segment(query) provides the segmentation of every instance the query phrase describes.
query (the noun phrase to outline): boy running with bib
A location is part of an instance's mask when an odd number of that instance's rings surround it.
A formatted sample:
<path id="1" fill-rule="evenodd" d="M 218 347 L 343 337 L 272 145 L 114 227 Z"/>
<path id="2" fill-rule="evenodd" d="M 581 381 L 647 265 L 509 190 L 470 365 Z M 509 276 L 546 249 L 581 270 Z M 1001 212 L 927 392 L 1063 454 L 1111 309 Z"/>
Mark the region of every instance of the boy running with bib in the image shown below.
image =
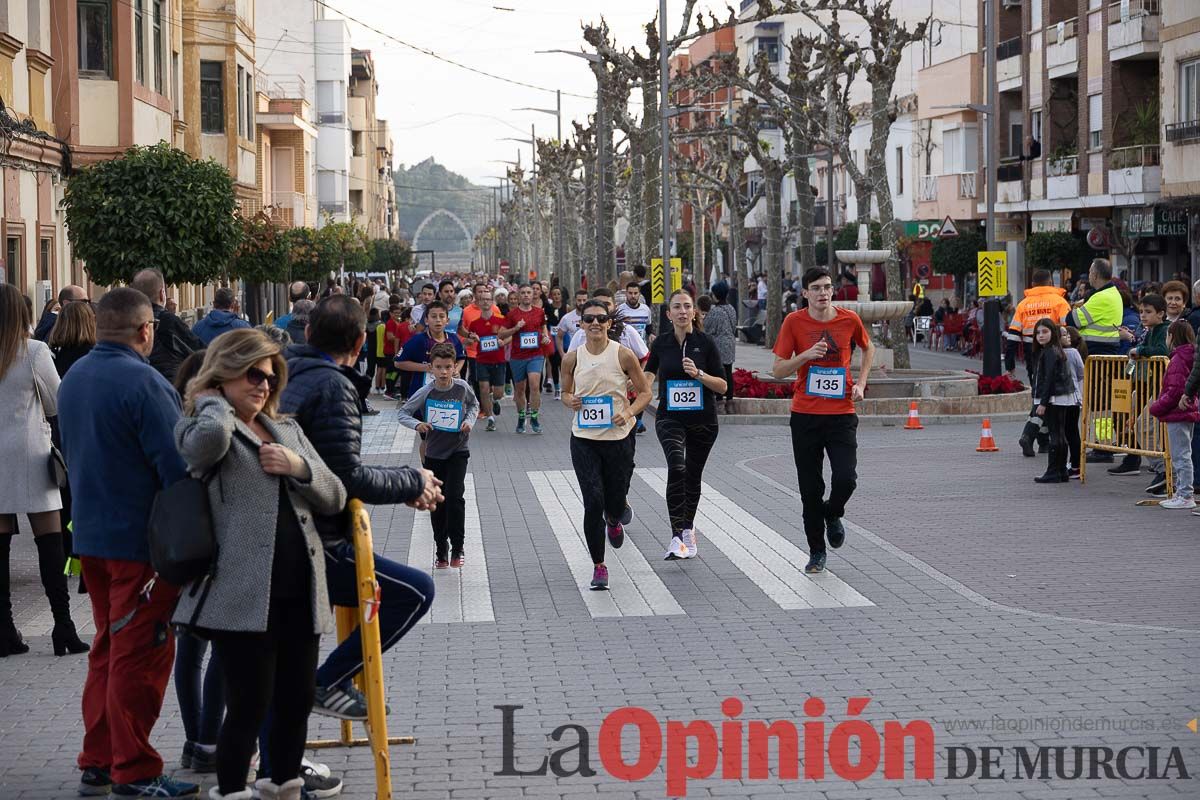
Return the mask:
<path id="1" fill-rule="evenodd" d="M 445 500 L 430 513 L 435 542 L 435 569 L 462 568 L 464 561 L 465 511 L 464 487 L 469 457 L 468 438 L 479 416 L 479 403 L 467 382 L 457 377 L 459 357 L 450 342 L 443 342 L 433 346 L 430 352 L 430 364 L 434 381 L 419 388 L 399 410 L 400 424 L 420 432 L 425 439 L 424 466 L 442 481 Z"/>
<path id="2" fill-rule="evenodd" d="M 822 267 L 806 270 L 801 283 L 809 307 L 790 313 L 784 321 L 774 348 L 775 359 L 772 372 L 779 379 L 796 373 L 790 423 L 792 443 L 803 510 L 802 515 L 810 556 L 805 572 L 822 573 L 826 563 L 826 540 L 836 550 L 846 539 L 842 520 L 846 505 L 856 487 L 856 432 L 858 422 L 854 404 L 862 400 L 876 349 L 860 318 L 853 312 L 833 305 L 833 285 L 829 272 Z M 862 350 L 862 362 L 857 383 L 850 376 L 851 341 Z M 823 460 L 827 453 L 832 468 L 830 498 L 824 499 Z"/>
<path id="3" fill-rule="evenodd" d="M 493 295 L 490 287 L 476 288 L 475 301 L 480 311 L 479 316 L 467 324 L 464 336 L 467 343 L 476 349 L 476 371 L 481 403 L 488 403 L 491 395 L 490 404 L 485 410 L 487 418 L 486 431 L 496 431 L 495 417 L 500 414 L 501 408 L 500 402 L 504 395 L 507 346 L 519 328 L 510 324 L 506 317 L 497 310 L 493 303 Z"/>

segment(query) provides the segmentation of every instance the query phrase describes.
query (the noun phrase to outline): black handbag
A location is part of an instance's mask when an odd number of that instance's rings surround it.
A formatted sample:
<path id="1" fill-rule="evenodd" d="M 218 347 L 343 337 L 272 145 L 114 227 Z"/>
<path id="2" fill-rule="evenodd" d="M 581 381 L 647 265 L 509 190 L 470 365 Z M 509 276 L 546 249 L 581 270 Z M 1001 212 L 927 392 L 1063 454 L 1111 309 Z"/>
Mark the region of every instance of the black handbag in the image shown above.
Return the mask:
<path id="1" fill-rule="evenodd" d="M 46 416 L 46 410 L 36 372 L 31 361 L 30 366 L 34 389 L 43 413 L 43 417 L 51 432 L 47 465 L 49 477 L 59 489 L 68 487 L 68 479 L 66 462 L 59 448 L 54 444 L 53 425 L 50 417 Z"/>
<path id="2" fill-rule="evenodd" d="M 219 468 L 218 464 L 204 478 L 187 477 L 157 492 L 152 505 L 148 526 L 148 535 L 151 563 L 157 574 L 170 584 L 181 587 L 203 578 L 210 582 L 216 568 L 217 546 L 211 508 L 208 493 L 208 483 Z"/>

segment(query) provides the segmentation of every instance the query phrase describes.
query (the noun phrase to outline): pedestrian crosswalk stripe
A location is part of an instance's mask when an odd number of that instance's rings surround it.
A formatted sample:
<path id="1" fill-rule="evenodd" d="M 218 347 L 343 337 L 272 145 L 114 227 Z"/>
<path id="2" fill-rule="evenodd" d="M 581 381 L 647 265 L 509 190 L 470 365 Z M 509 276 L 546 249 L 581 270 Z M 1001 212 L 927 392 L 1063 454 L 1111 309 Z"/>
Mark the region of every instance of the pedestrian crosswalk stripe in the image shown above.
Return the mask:
<path id="1" fill-rule="evenodd" d="M 630 541 L 621 549 L 606 548 L 605 562 L 610 574 L 610 591 L 594 591 L 590 589 L 593 567 L 582 529 L 583 511 L 582 499 L 573 471 L 528 472 L 532 486 L 590 614 L 594 617 L 627 616 L 643 616 L 683 614 L 683 610 L 638 549 Z"/>
<path id="2" fill-rule="evenodd" d="M 809 555 L 705 482 L 695 524 L 700 536 L 699 551 L 702 559 L 705 545 L 710 545 L 721 551 L 734 565 L 782 608 L 789 609 L 870 606 L 875 604 L 830 572 L 810 576 L 802 571 Z M 641 468 L 635 473 L 660 496 L 665 498 L 667 470 L 662 468 Z"/>
<path id="3" fill-rule="evenodd" d="M 421 623 L 488 622 L 495 620 L 491 596 L 489 576 L 483 545 L 481 523 L 476 498 L 474 479 L 472 475 L 466 475 L 464 494 L 466 505 L 464 548 L 466 563 L 462 569 L 431 570 L 435 585 L 434 601 L 430 612 L 420 620 Z M 419 512 L 415 516 L 410 543 L 408 564 L 426 570 L 436 554 L 430 514 Z"/>

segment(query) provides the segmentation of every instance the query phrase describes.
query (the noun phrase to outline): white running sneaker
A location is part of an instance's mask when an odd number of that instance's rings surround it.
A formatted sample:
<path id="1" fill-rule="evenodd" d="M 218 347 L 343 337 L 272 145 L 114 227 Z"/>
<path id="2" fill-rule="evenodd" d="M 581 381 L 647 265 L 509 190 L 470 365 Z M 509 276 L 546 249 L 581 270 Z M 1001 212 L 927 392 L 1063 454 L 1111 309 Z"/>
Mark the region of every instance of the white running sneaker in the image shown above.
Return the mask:
<path id="1" fill-rule="evenodd" d="M 331 771 L 328 765 L 311 761 L 306 757 L 302 757 L 302 767 L 306 767 L 323 778 L 329 778 L 331 775 Z"/>
<path id="2" fill-rule="evenodd" d="M 1176 496 L 1162 501 L 1159 505 L 1161 508 L 1173 510 L 1180 509 L 1193 509 L 1197 507 L 1196 501 L 1192 498 L 1184 498 Z"/>
<path id="3" fill-rule="evenodd" d="M 682 530 L 681 537 L 688 553 L 687 558 L 694 558 L 698 556 L 698 531 L 693 528 Z"/>
<path id="4" fill-rule="evenodd" d="M 690 557 L 688 548 L 679 536 L 673 536 L 664 559 L 665 560 L 677 560 L 686 559 Z"/>

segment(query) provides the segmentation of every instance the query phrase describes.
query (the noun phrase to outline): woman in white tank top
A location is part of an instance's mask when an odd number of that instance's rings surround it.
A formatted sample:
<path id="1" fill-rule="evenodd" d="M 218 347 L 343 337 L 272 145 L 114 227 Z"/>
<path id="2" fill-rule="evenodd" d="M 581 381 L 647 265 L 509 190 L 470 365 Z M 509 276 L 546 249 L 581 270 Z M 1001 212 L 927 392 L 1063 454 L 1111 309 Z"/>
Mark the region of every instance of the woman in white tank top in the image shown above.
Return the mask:
<path id="1" fill-rule="evenodd" d="M 634 420 L 650 401 L 650 386 L 638 360 L 630 350 L 607 337 L 611 321 L 607 307 L 598 300 L 586 303 L 581 313 L 581 329 L 586 335 L 585 344 L 565 355 L 562 367 L 562 402 L 575 413 L 572 425 L 571 456 L 583 498 L 585 537 L 594 566 L 592 589 L 608 589 L 608 571 L 604 561 L 606 535 L 614 549 L 623 545 L 624 533 L 620 519 L 626 507 L 626 500 L 633 469 Z M 626 387 L 631 381 L 636 395 L 632 403 L 627 401 Z"/>

